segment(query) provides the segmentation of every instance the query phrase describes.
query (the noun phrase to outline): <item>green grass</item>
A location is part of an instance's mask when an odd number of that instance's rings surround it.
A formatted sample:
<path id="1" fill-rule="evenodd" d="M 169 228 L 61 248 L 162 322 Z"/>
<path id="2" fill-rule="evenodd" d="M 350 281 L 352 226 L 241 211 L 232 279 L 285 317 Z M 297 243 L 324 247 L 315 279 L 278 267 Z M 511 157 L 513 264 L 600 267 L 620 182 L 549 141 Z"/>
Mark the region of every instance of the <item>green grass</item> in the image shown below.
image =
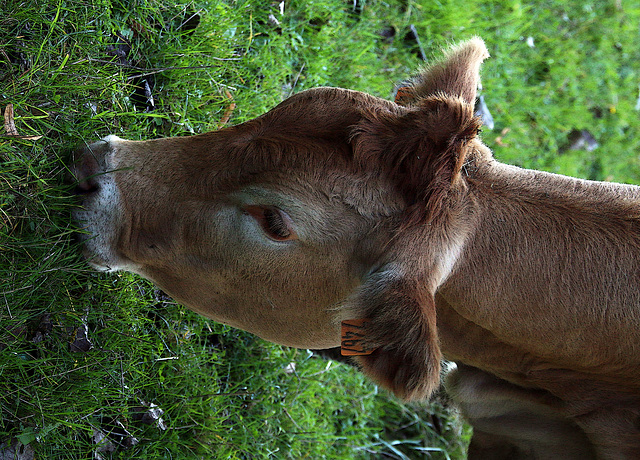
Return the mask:
<path id="1" fill-rule="evenodd" d="M 64 182 L 68 154 L 77 146 L 111 133 L 134 140 L 215 130 L 233 99 L 232 124 L 260 115 L 294 92 L 320 85 L 343 86 L 390 98 L 393 86 L 421 65 L 412 43 L 403 40 L 410 23 L 416 26 L 428 56 L 434 56 L 442 46 L 477 34 L 485 38 L 492 56 L 483 69 L 483 93 L 496 121 L 496 129 L 482 134 L 499 159 L 510 163 L 584 177 L 639 183 L 638 144 L 640 123 L 637 111 L 640 7 L 612 2 L 536 2 L 502 1 L 468 4 L 461 8 L 459 2 L 366 1 L 361 13 L 352 12 L 351 2 L 332 0 L 286 2 L 283 16 L 274 1 L 67 1 L 3 0 L 0 21 L 0 110 L 12 103 L 16 130 L 20 135 L 39 139 L 0 136 L 0 444 L 17 439 L 35 450 L 37 458 L 92 458 L 99 447 L 91 440 L 97 431 L 110 432 L 113 449 L 102 446 L 102 458 L 462 458 L 469 431 L 449 408 L 437 402 L 406 406 L 378 389 L 350 367 L 321 360 L 307 352 L 269 344 L 244 333 L 205 320 L 166 299 L 148 283 L 129 274 L 107 275 L 91 272 L 78 257 L 69 216 L 75 202 Z M 147 112 L 132 99 L 137 75 L 153 73 L 155 109 Z M 595 151 L 566 150 L 571 129 L 589 129 L 600 145 Z M 166 428 L 140 421 L 143 404 L 161 407 Z M 126 65 L 115 65 L 108 50 L 126 40 L 131 46 Z M 71 345 L 81 345 L 84 327 L 93 346 L 89 351 L 71 352 Z M 397 33 L 392 41 L 380 38 L 379 31 L 391 25 Z M 195 13 L 201 22 L 194 31 L 183 25 Z M 280 22 L 278 27 L 269 24 L 270 13 Z"/>

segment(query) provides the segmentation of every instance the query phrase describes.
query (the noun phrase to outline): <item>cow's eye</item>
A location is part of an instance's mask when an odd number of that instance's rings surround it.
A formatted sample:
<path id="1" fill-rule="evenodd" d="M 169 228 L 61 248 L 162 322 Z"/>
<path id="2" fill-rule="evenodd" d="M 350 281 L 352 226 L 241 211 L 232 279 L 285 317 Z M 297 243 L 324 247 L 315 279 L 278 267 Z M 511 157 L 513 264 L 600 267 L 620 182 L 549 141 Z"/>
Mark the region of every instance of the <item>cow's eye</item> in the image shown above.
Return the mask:
<path id="1" fill-rule="evenodd" d="M 292 227 L 292 220 L 286 213 L 278 208 L 270 206 L 259 206 L 249 205 L 243 209 L 257 221 L 267 236 L 273 240 L 280 241 L 292 240 L 298 238 Z"/>

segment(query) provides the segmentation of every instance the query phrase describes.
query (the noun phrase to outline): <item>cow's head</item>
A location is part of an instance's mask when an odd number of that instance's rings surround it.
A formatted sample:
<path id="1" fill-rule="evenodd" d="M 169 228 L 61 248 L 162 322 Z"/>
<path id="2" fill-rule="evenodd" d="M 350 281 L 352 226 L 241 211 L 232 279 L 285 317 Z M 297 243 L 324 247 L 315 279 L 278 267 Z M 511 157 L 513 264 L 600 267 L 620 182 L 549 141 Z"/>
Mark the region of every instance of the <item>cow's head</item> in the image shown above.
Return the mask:
<path id="1" fill-rule="evenodd" d="M 434 293 L 451 269 L 466 233 L 464 226 L 454 225 L 455 211 L 465 185 L 459 174 L 468 150 L 474 148 L 478 122 L 473 115 L 479 65 L 486 55 L 484 44 L 476 38 L 450 51 L 443 61 L 425 70 L 402 94 L 402 105 L 344 89 L 320 88 L 296 94 L 263 116 L 242 124 L 203 135 L 134 142 L 110 136 L 77 152 L 73 168 L 82 197 L 82 207 L 74 214 L 83 229 L 84 256 L 100 270 L 129 270 L 155 282 L 181 303 L 208 317 L 254 333 L 273 342 L 304 348 L 326 348 L 340 346 L 340 320 L 370 318 L 366 339 L 375 352 L 359 359 L 368 374 L 403 397 L 425 396 L 438 383 L 440 354 L 436 330 Z"/>

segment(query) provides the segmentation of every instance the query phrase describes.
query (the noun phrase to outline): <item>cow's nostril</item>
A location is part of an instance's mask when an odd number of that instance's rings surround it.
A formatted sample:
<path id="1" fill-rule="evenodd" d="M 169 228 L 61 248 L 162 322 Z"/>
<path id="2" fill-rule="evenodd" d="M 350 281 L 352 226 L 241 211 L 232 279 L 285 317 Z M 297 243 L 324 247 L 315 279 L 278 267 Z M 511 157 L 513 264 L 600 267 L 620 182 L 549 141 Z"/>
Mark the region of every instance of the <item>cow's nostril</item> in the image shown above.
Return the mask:
<path id="1" fill-rule="evenodd" d="M 98 191 L 99 187 L 99 181 L 97 180 L 97 176 L 100 172 L 100 167 L 96 158 L 91 150 L 87 149 L 87 150 L 77 152 L 76 158 L 79 158 L 72 169 L 72 176 L 76 183 L 75 192 L 77 194 L 89 194 Z"/>
<path id="2" fill-rule="evenodd" d="M 89 194 L 97 192 L 99 188 L 97 181 L 92 177 L 83 179 L 79 179 L 76 185 L 75 189 L 75 193 L 80 195 L 85 194 Z"/>

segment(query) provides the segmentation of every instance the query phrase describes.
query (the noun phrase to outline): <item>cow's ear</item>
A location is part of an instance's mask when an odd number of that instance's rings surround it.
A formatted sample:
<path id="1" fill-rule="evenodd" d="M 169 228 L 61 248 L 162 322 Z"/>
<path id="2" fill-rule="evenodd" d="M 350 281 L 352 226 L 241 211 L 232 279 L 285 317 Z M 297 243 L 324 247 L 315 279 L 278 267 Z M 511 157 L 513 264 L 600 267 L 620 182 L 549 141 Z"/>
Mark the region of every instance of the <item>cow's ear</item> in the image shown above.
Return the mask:
<path id="1" fill-rule="evenodd" d="M 441 354 L 437 336 L 435 303 L 433 295 L 421 288 L 419 283 L 398 276 L 394 269 L 379 271 L 371 275 L 351 302 L 349 311 L 365 319 L 362 343 L 365 350 L 373 350 L 369 354 L 356 357 L 362 371 L 377 383 L 391 391 L 399 397 L 408 400 L 421 399 L 427 397 L 439 386 Z"/>
<path id="2" fill-rule="evenodd" d="M 422 99 L 418 104 L 400 113 L 383 112 L 371 114 L 354 127 L 352 141 L 355 160 L 365 169 L 377 164 L 381 174 L 387 175 L 405 198 L 411 221 L 424 223 L 438 215 L 450 191 L 456 184 L 466 159 L 471 142 L 477 135 L 481 122 L 474 114 L 473 105 L 458 97 L 437 95 Z"/>
<path id="3" fill-rule="evenodd" d="M 470 104 L 475 104 L 477 89 L 480 81 L 479 70 L 481 63 L 490 55 L 482 39 L 476 37 L 453 47 L 445 52 L 443 59 L 425 67 L 419 75 L 405 82 L 398 88 L 396 96 L 396 103 L 407 106 L 415 105 L 420 99 L 440 94 L 444 94 L 453 97 L 458 97 Z"/>

